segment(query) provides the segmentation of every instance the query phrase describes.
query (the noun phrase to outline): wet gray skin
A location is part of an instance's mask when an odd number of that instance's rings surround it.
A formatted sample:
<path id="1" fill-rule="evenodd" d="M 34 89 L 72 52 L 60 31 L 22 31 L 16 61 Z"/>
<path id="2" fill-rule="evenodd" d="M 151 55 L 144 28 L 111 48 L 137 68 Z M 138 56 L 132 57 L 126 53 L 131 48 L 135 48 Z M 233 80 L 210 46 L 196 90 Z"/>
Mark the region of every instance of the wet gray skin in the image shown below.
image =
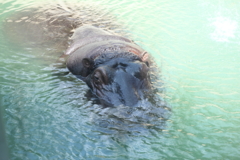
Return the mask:
<path id="1" fill-rule="evenodd" d="M 65 55 L 70 55 L 67 61 L 67 66 L 70 71 L 79 78 L 86 82 L 92 91 L 94 95 L 96 95 L 104 106 L 120 106 L 118 105 L 134 106 L 140 100 L 144 98 L 144 93 L 151 88 L 149 76 L 148 77 L 149 67 L 148 54 L 142 49 L 131 41 L 123 37 L 112 35 L 108 32 L 102 30 L 91 26 L 85 26 L 78 28 L 72 37 L 72 44 L 66 52 Z"/>
<path id="2" fill-rule="evenodd" d="M 146 64 L 142 62 L 138 61 L 129 61 L 123 57 L 118 59 L 113 59 L 106 63 L 98 66 L 93 72 L 93 73 L 87 76 L 86 80 L 85 80 L 92 91 L 100 100 L 103 105 L 108 106 L 117 106 L 122 104 L 128 106 L 132 106 L 136 104 L 140 100 L 144 98 L 144 92 L 150 89 L 150 85 L 148 75 L 148 68 Z"/>

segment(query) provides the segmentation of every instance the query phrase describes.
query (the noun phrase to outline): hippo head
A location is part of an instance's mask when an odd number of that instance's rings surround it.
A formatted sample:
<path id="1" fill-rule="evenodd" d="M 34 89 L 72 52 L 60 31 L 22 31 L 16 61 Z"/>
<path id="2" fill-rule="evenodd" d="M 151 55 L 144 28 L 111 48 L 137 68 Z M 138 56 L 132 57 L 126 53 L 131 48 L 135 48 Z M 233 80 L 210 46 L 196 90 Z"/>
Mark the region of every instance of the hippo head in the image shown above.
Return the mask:
<path id="1" fill-rule="evenodd" d="M 144 96 L 143 93 L 150 88 L 150 83 L 148 73 L 149 69 L 146 63 L 142 62 L 138 60 L 130 60 L 126 58 L 119 58 L 113 59 L 105 63 L 97 65 L 93 72 L 87 76 L 86 82 L 93 92 L 100 100 L 103 104 L 108 105 L 112 105 L 116 106 L 122 104 L 127 106 L 131 106 L 137 103 Z"/>
<path id="2" fill-rule="evenodd" d="M 120 105 L 131 106 L 135 105 L 138 101 L 144 97 L 144 93 L 150 89 L 149 69 L 148 54 L 146 51 L 127 38 L 112 34 L 104 30 L 91 26 L 86 25 L 81 27 L 76 30 L 71 38 L 72 43 L 64 55 L 69 55 L 67 62 L 67 66 L 71 73 L 86 82 L 92 91 L 99 99 L 104 106 L 118 106 Z"/>
<path id="3" fill-rule="evenodd" d="M 151 87 L 149 75 L 149 65 L 148 61 L 144 61 L 138 56 L 132 53 L 126 52 L 120 53 L 108 53 L 100 55 L 93 59 L 91 58 L 83 58 L 80 63 L 75 59 L 80 59 L 73 56 L 69 58 L 69 62 L 67 66 L 71 72 L 81 79 L 85 81 L 92 91 L 99 99 L 101 103 L 105 106 L 117 106 L 121 105 L 130 106 L 134 106 L 139 100 L 144 98 L 144 93 L 150 89 Z M 76 68 L 77 65 L 80 68 Z"/>

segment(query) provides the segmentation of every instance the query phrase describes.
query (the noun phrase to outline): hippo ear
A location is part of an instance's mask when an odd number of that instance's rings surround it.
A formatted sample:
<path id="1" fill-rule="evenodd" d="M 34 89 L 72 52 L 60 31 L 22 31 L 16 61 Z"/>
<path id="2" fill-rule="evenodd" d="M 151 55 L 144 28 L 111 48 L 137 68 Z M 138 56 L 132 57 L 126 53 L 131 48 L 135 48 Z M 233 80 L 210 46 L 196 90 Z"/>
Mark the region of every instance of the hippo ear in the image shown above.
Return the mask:
<path id="1" fill-rule="evenodd" d="M 83 66 L 88 69 L 92 69 L 93 67 L 93 62 L 87 58 L 84 58 L 82 61 Z"/>
<path id="2" fill-rule="evenodd" d="M 87 58 L 81 59 L 81 57 L 77 57 L 77 55 L 72 54 L 67 61 L 67 67 L 71 73 L 75 74 L 73 75 L 78 75 L 84 77 L 88 76 L 92 71 L 93 65 L 94 64 L 91 60 Z"/>

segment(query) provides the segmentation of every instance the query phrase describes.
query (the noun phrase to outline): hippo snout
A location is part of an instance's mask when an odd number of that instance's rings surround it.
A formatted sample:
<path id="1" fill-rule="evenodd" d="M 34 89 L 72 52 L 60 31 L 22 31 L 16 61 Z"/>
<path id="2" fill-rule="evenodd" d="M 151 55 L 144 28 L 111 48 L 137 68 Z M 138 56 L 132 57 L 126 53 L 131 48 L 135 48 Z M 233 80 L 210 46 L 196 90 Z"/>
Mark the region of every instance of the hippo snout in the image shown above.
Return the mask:
<path id="1" fill-rule="evenodd" d="M 92 74 L 88 76 L 86 82 L 91 89 L 94 94 L 99 98 L 102 103 L 108 106 L 112 105 L 115 106 L 122 105 L 131 106 L 135 105 L 138 101 L 144 97 L 144 92 L 150 88 L 150 82 L 148 74 L 149 69 L 145 63 L 137 61 L 131 62 L 122 62 L 120 63 L 113 59 L 113 64 L 109 64 L 102 65 L 96 69 Z"/>

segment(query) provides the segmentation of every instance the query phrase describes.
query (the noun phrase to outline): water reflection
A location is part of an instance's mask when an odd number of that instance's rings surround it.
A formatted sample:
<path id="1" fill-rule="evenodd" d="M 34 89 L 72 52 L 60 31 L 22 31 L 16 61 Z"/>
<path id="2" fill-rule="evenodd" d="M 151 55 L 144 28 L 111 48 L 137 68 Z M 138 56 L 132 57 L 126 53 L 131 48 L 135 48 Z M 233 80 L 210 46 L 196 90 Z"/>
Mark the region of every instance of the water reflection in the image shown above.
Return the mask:
<path id="1" fill-rule="evenodd" d="M 213 25 L 214 29 L 213 33 L 210 34 L 211 38 L 217 41 L 224 42 L 229 42 L 229 40 L 235 38 L 237 35 L 238 26 L 237 21 L 230 19 L 226 17 L 218 17 L 214 18 L 210 18 L 211 24 L 212 27 Z"/>

